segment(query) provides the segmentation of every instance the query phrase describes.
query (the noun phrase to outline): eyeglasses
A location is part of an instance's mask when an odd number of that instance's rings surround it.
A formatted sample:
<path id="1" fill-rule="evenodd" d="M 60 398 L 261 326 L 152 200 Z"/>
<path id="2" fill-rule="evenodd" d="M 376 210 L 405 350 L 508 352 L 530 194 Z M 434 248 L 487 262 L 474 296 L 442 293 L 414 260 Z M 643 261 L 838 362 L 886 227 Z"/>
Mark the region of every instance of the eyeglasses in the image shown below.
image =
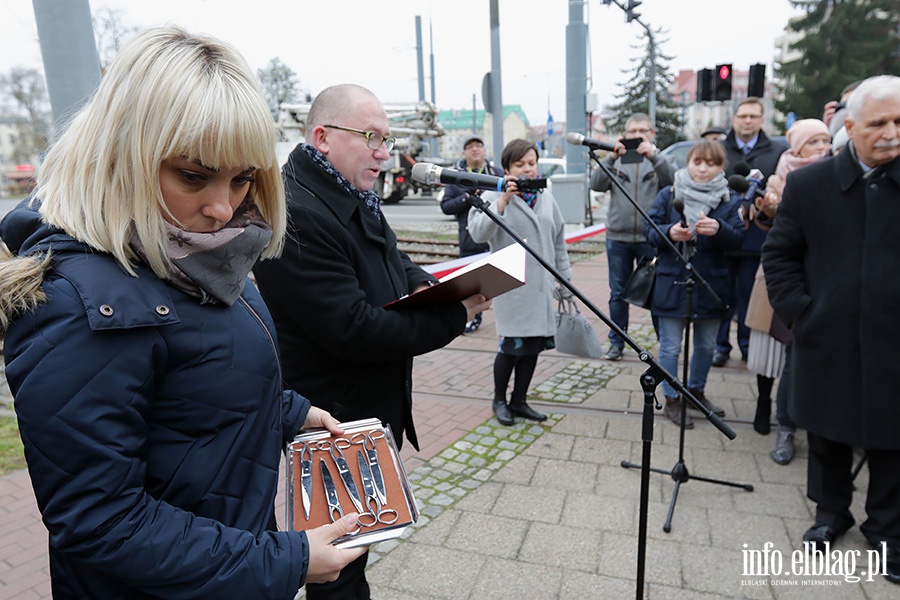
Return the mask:
<path id="1" fill-rule="evenodd" d="M 366 139 L 366 144 L 369 149 L 374 150 L 378 150 L 383 143 L 387 151 L 391 151 L 396 141 L 396 137 L 386 137 L 379 133 L 375 132 L 368 132 L 361 130 L 335 125 L 323 125 L 323 127 L 337 129 L 354 133 L 364 136 Z"/>
<path id="2" fill-rule="evenodd" d="M 642 135 L 647 134 L 653 132 L 651 131 L 653 130 L 644 128 L 645 129 L 629 129 L 625 130 L 625 133 L 631 135 L 638 134 Z"/>
<path id="3" fill-rule="evenodd" d="M 733 118 L 741 120 L 748 119 L 752 119 L 754 120 L 763 118 L 762 117 L 762 115 L 746 114 L 737 114 L 733 116 L 735 117 Z"/>

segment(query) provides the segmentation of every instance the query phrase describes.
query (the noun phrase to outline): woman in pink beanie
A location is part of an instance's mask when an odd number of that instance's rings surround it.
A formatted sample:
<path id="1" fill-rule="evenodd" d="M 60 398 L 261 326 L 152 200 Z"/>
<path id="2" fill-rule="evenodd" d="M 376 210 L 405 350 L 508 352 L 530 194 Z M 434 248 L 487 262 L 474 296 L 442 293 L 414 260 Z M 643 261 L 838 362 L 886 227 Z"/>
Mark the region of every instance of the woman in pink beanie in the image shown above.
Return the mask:
<path id="1" fill-rule="evenodd" d="M 757 374 L 758 394 L 754 428 L 760 434 L 770 433 L 771 393 L 775 378 L 783 373 L 788 349 L 784 342 L 790 341 L 787 329 L 775 315 L 768 301 L 763 271 L 760 265 L 756 278 L 745 323 L 751 328 L 747 368 Z M 794 123 L 785 135 L 791 147 L 779 157 L 775 173 L 767 180 L 765 197 L 756 199 L 757 221 L 761 227 L 767 220 L 770 227 L 780 201 L 788 173 L 830 155 L 831 145 L 831 135 L 828 127 L 823 121 L 816 119 L 803 119 Z M 793 458 L 795 426 L 787 414 L 786 386 L 780 384 L 776 404 L 779 430 L 771 456 L 774 461 L 780 464 L 787 464 Z"/>

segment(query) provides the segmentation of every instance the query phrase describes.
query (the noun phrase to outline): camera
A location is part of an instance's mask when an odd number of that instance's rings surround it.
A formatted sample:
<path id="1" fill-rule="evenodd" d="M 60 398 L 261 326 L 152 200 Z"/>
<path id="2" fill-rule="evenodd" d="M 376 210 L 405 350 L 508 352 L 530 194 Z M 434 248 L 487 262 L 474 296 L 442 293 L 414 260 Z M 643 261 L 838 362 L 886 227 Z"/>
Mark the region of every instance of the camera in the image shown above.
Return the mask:
<path id="1" fill-rule="evenodd" d="M 835 106 L 834 110 L 837 112 L 846 108 L 846 102 L 838 102 Z"/>
<path id="2" fill-rule="evenodd" d="M 516 182 L 518 190 L 524 192 L 534 192 L 542 190 L 547 187 L 547 178 L 529 179 L 519 177 Z"/>

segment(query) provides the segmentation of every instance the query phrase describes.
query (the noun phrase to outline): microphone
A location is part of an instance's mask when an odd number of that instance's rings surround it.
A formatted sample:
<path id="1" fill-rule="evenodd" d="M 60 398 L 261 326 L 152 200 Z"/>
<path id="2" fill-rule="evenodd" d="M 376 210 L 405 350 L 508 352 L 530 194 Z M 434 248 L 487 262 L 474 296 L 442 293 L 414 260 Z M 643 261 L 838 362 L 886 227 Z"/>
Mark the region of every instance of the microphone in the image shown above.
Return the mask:
<path id="1" fill-rule="evenodd" d="M 765 196 L 765 190 L 759 187 L 756 181 L 747 179 L 736 173 L 728 178 L 727 184 L 729 188 L 739 193 L 744 201 L 749 202 L 753 201 L 756 196 Z"/>
<path id="2" fill-rule="evenodd" d="M 764 177 L 762 173 L 759 169 L 752 169 L 747 162 L 742 160 L 736 163 L 734 168 L 735 174 L 728 178 L 728 186 L 742 194 L 744 201 L 752 201 L 757 195 L 763 196 L 765 192 L 763 185 Z M 747 183 L 746 187 L 739 185 L 741 187 L 735 187 L 734 183 L 736 182 L 737 178 L 741 178 Z"/>
<path id="3" fill-rule="evenodd" d="M 584 135 L 573 131 L 566 134 L 566 142 L 576 145 L 582 145 L 594 150 L 602 150 L 610 152 L 614 151 L 616 144 L 615 142 L 611 143 L 585 137 Z"/>
<path id="4" fill-rule="evenodd" d="M 672 205 L 675 211 L 679 214 L 680 218 L 680 225 L 685 228 L 689 227 L 688 226 L 684 212 L 684 202 L 680 198 L 676 198 L 673 202 Z"/>
<path id="5" fill-rule="evenodd" d="M 461 171 L 440 167 L 432 163 L 419 162 L 412 166 L 411 175 L 414 180 L 430 185 L 439 184 L 450 184 L 458 186 L 468 191 L 477 190 L 488 190 L 500 192 L 505 191 L 509 182 L 506 178 L 489 175 Z M 547 179 L 519 179 L 515 182 L 519 191 L 523 192 L 540 190 L 547 187 Z"/>

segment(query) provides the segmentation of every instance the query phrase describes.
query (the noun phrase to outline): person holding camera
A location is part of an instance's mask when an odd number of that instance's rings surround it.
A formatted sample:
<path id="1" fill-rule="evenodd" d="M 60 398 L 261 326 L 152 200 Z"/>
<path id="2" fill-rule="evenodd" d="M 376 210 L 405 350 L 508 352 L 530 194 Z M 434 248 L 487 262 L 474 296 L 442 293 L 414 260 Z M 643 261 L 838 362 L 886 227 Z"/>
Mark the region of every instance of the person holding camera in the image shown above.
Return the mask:
<path id="1" fill-rule="evenodd" d="M 446 183 L 440 205 L 441 209 L 444 214 L 455 216 L 458 224 L 459 256 L 464 257 L 471 256 L 487 252 L 489 248 L 487 244 L 478 244 L 472 241 L 467 229 L 468 215 L 470 206 L 466 200 L 469 193 L 480 194 L 480 189 L 472 193 L 460 186 Z M 502 176 L 501 172 L 486 159 L 486 153 L 483 140 L 478 136 L 473 135 L 466 139 L 463 145 L 463 156 L 454 167 L 458 170 L 464 172 L 498 176 Z M 482 313 L 478 312 L 466 325 L 463 333 L 468 334 L 475 332 L 480 326 L 482 321 Z"/>
<path id="2" fill-rule="evenodd" d="M 635 113 L 626 120 L 624 138 L 616 143 L 615 149 L 604 158 L 603 163 L 626 191 L 618 189 L 604 169 L 596 169 L 591 178 L 591 189 L 598 192 L 610 191 L 606 236 L 606 252 L 608 264 L 610 293 L 609 306 L 610 318 L 623 330 L 627 331 L 629 316 L 629 305 L 623 298 L 626 286 L 638 262 L 644 257 L 653 257 L 657 252 L 647 241 L 644 231 L 645 220 L 626 195 L 630 195 L 645 211 L 649 211 L 660 189 L 672 184 L 675 167 L 666 156 L 661 155 L 654 143 L 656 129 L 649 116 L 643 113 Z M 610 346 L 605 356 L 606 360 L 619 361 L 623 356 L 624 340 L 611 329 L 608 336 Z"/>
<path id="3" fill-rule="evenodd" d="M 493 411 L 501 425 L 513 425 L 515 416 L 538 421 L 546 420 L 547 416 L 527 406 L 526 395 L 541 351 L 554 348 L 554 337 L 557 327 L 554 300 L 554 277 L 529 255 L 526 263 L 525 284 L 493 299 L 497 329 L 500 340 L 499 350 L 494 363 L 494 391 Z M 523 139 L 509 141 L 502 153 L 501 161 L 508 183 L 505 192 L 486 192 L 482 197 L 492 210 L 566 279 L 571 279 L 571 269 L 565 241 L 565 223 L 557 202 L 548 190 L 523 189 L 519 179 L 532 180 L 538 177 L 538 149 L 534 143 Z M 493 253 L 516 242 L 488 216 L 477 208 L 471 208 L 468 217 L 468 228 L 474 242 L 488 243 Z M 514 370 L 516 375 L 509 404 L 506 399 L 508 385 Z"/>

